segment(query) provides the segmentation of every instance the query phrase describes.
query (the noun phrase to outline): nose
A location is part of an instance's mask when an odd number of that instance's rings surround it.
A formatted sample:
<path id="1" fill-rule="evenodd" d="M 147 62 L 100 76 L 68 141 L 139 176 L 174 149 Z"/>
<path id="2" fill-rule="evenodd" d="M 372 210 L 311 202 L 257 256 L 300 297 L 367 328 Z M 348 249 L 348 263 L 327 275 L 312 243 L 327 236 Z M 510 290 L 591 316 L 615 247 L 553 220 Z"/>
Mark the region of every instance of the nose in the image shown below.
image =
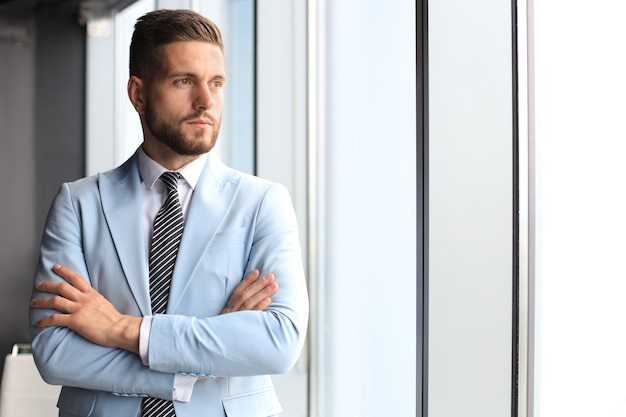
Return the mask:
<path id="1" fill-rule="evenodd" d="M 213 105 L 213 100 L 212 93 L 208 85 L 204 84 L 197 84 L 195 91 L 194 104 L 194 109 L 210 109 Z"/>

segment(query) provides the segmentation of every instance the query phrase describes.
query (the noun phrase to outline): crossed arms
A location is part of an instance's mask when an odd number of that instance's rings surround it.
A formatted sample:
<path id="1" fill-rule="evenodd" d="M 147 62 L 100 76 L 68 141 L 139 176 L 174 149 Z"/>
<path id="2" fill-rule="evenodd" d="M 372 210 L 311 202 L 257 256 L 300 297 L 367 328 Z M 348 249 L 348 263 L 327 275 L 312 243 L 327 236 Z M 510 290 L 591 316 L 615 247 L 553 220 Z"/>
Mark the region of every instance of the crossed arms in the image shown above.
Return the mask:
<path id="1" fill-rule="evenodd" d="M 36 283 L 36 289 L 41 292 L 54 294 L 50 297 L 34 298 L 31 302 L 31 307 L 55 310 L 59 312 L 36 321 L 35 326 L 41 328 L 56 326 L 68 328 L 94 343 L 104 347 L 117 348 L 139 354 L 139 331 L 142 318 L 119 313 L 111 303 L 99 293 L 81 276 L 67 267 L 55 263 L 53 271 L 66 281 L 47 281 Z M 271 297 L 279 289 L 272 273 L 259 278 L 259 270 L 252 270 L 236 288 L 220 314 L 249 310 L 264 310 L 271 305 Z"/>

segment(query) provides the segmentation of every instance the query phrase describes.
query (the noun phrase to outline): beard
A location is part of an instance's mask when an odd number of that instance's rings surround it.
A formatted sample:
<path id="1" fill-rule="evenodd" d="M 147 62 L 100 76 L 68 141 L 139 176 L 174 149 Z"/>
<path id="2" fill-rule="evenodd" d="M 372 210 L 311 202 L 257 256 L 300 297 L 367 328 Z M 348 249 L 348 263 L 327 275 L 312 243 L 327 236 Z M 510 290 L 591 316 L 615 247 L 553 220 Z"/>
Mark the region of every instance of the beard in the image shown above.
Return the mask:
<path id="1" fill-rule="evenodd" d="M 216 119 L 200 111 L 184 118 L 178 122 L 174 122 L 167 120 L 158 113 L 148 101 L 145 108 L 145 123 L 152 136 L 180 155 L 189 156 L 201 155 L 210 151 L 214 146 L 217 140 L 221 125 L 221 119 Z M 181 124 L 188 120 L 196 119 L 201 117 L 207 118 L 215 122 L 213 131 L 208 139 L 204 138 L 205 132 L 201 131 L 191 135 L 185 135 L 180 127 Z"/>

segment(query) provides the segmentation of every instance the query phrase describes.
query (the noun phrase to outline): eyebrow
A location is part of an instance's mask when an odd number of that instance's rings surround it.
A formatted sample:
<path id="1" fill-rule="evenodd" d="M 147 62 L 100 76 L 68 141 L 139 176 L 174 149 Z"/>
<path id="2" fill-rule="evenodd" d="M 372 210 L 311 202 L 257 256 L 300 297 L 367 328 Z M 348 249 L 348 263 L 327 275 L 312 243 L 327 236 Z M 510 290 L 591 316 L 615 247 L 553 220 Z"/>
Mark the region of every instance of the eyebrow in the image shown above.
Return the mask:
<path id="1" fill-rule="evenodd" d="M 174 72 L 166 75 L 166 78 L 176 78 L 181 77 L 198 78 L 198 75 L 194 73 L 182 71 L 180 72 Z M 215 76 L 210 79 L 218 79 L 224 81 L 226 80 L 226 76 L 221 74 L 219 74 Z"/>
<path id="2" fill-rule="evenodd" d="M 177 78 L 182 77 L 197 78 L 197 75 L 193 73 L 187 72 L 174 72 L 172 73 L 166 74 L 166 78 Z"/>

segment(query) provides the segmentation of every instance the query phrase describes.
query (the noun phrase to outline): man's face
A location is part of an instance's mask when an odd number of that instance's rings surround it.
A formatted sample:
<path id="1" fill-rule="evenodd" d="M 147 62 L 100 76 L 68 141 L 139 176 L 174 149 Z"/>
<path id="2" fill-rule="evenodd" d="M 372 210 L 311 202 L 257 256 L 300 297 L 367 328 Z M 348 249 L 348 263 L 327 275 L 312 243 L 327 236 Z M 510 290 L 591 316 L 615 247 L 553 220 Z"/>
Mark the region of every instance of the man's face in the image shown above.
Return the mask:
<path id="1" fill-rule="evenodd" d="M 189 41 L 168 44 L 162 47 L 163 66 L 146 85 L 144 109 L 141 113 L 144 126 L 144 140 L 148 146 L 162 148 L 163 144 L 178 155 L 191 156 L 198 155 L 210 151 L 216 143 L 221 124 L 223 103 L 223 86 L 225 82 L 225 69 L 223 53 L 218 46 L 207 42 Z"/>

